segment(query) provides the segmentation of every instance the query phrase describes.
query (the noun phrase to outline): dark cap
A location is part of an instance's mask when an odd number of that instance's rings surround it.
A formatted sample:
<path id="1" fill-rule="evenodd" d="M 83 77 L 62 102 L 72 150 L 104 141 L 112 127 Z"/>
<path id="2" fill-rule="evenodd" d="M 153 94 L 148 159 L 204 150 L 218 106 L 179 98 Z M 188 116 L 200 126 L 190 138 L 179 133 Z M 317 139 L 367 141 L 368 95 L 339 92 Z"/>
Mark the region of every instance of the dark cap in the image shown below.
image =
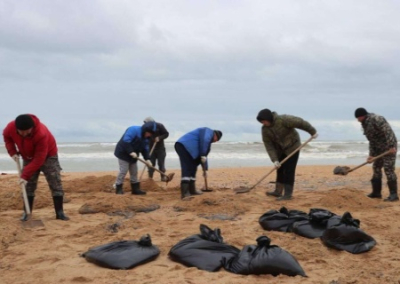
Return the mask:
<path id="1" fill-rule="evenodd" d="M 366 116 L 368 113 L 366 109 L 364 108 L 357 108 L 355 111 L 355 117 L 358 118 L 364 116 Z"/>
<path id="2" fill-rule="evenodd" d="M 15 120 L 15 124 L 17 129 L 20 130 L 27 130 L 35 126 L 35 124 L 32 118 L 29 114 L 21 114 L 23 115 L 19 115 Z"/>
<path id="3" fill-rule="evenodd" d="M 220 140 L 222 136 L 222 132 L 218 130 L 214 130 L 214 133 L 217 137 L 219 142 L 219 140 Z"/>
<path id="4" fill-rule="evenodd" d="M 257 120 L 260 122 L 264 120 L 271 122 L 273 122 L 273 116 L 272 112 L 268 109 L 264 109 L 260 111 L 257 116 Z"/>

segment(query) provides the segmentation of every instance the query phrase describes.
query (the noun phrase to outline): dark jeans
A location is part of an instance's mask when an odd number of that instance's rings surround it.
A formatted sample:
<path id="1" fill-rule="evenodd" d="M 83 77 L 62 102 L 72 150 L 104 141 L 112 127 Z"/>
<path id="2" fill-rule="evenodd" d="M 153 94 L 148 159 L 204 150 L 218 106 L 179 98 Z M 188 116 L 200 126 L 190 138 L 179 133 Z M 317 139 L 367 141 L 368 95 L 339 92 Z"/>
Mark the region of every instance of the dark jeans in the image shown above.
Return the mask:
<path id="1" fill-rule="evenodd" d="M 161 172 L 165 172 L 166 171 L 165 164 L 166 152 L 165 148 L 155 148 L 150 158 L 151 161 L 154 168 L 156 166 L 156 162 L 158 164 L 158 168 Z M 154 169 L 148 168 L 148 172 L 150 177 L 152 177 L 154 172 Z"/>
<path id="2" fill-rule="evenodd" d="M 277 171 L 276 183 L 277 182 L 284 184 L 294 185 L 295 177 L 295 173 L 300 152 L 297 152 L 284 163 L 281 166 Z M 287 155 L 283 154 L 279 157 L 279 161 L 281 161 L 287 157 Z"/>
<path id="3" fill-rule="evenodd" d="M 193 159 L 193 158 L 186 149 L 181 143 L 177 142 L 176 144 L 175 142 L 175 149 L 178 155 L 180 160 L 181 170 L 181 179 L 182 181 L 186 181 L 195 180 L 196 178 L 196 174 L 198 165 L 201 163 L 200 157 L 196 159 Z"/>

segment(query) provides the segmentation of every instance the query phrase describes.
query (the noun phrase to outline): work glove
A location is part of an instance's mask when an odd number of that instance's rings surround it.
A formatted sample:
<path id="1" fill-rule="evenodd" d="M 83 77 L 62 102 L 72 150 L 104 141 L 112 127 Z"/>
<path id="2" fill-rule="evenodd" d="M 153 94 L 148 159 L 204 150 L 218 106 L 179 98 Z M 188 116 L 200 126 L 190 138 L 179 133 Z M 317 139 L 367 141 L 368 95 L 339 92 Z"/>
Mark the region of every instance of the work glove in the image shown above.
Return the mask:
<path id="1" fill-rule="evenodd" d="M 205 164 L 207 161 L 207 157 L 205 156 L 201 156 L 201 163 Z"/>
<path id="2" fill-rule="evenodd" d="M 312 138 L 315 139 L 318 137 L 318 133 L 314 133 L 316 134 L 312 135 Z"/>
<path id="3" fill-rule="evenodd" d="M 157 136 L 154 140 L 155 143 L 159 142 L 160 140 L 159 136 L 158 138 Z"/>
<path id="4" fill-rule="evenodd" d="M 28 182 L 28 181 L 25 180 L 21 178 L 20 180 L 19 178 L 19 184 L 22 185 L 26 186 Z"/>
<path id="5" fill-rule="evenodd" d="M 145 161 L 147 166 L 149 167 L 153 167 L 151 160 L 147 160 Z"/>
<path id="6" fill-rule="evenodd" d="M 282 166 L 281 165 L 279 161 L 275 161 L 274 164 L 275 168 L 278 169 Z"/>
<path id="7" fill-rule="evenodd" d="M 19 157 L 19 155 L 18 154 L 14 154 L 11 158 L 16 162 L 18 161 Z"/>
<path id="8" fill-rule="evenodd" d="M 130 156 L 135 159 L 138 157 L 136 153 L 135 152 L 131 152 L 133 153 L 130 153 Z"/>

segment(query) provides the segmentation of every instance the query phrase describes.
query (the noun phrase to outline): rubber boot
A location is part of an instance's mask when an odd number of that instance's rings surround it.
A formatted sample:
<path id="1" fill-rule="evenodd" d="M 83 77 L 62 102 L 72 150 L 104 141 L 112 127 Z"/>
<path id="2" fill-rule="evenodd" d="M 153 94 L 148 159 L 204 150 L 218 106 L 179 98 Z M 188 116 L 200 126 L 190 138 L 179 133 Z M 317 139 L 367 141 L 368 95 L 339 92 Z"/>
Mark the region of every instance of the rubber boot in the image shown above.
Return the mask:
<path id="1" fill-rule="evenodd" d="M 397 192 L 398 187 L 397 184 L 397 180 L 392 180 L 387 182 L 389 189 L 390 194 L 388 198 L 384 199 L 384 201 L 392 202 L 394 201 L 398 201 L 399 199 Z"/>
<path id="2" fill-rule="evenodd" d="M 284 195 L 280 197 L 279 197 L 275 200 L 290 200 L 292 197 L 293 189 L 293 185 L 288 184 L 284 184 Z"/>
<path id="3" fill-rule="evenodd" d="M 269 196 L 281 197 L 282 196 L 283 188 L 284 190 L 284 185 L 282 183 L 276 182 L 276 186 L 274 191 L 272 191 L 266 192 L 266 195 Z"/>
<path id="4" fill-rule="evenodd" d="M 123 190 L 123 184 L 115 184 L 116 194 L 118 194 L 122 195 L 124 193 Z"/>
<path id="5" fill-rule="evenodd" d="M 69 217 L 65 215 L 64 211 L 63 210 L 63 196 L 53 196 L 53 201 L 56 215 L 56 219 L 64 220 L 65 221 L 69 220 Z"/>
<path id="6" fill-rule="evenodd" d="M 372 179 L 371 182 L 372 187 L 372 191 L 371 193 L 367 195 L 367 197 L 372 198 L 382 198 L 381 192 L 382 190 L 382 180 L 380 179 Z"/>
<path id="7" fill-rule="evenodd" d="M 140 182 L 136 182 L 138 183 L 131 183 L 131 193 L 135 195 L 145 195 L 146 193 L 146 192 L 141 190 L 140 187 Z"/>
<path id="8" fill-rule="evenodd" d="M 190 180 L 189 185 L 189 191 L 190 195 L 199 195 L 203 194 L 203 193 L 196 190 L 195 181 L 196 180 Z"/>
<path id="9" fill-rule="evenodd" d="M 30 210 L 31 214 L 33 209 L 34 196 L 28 196 L 28 202 Z M 19 219 L 22 221 L 27 221 L 28 217 L 27 212 L 26 214 L 25 204 L 24 206 L 24 211 L 22 217 Z"/>
<path id="10" fill-rule="evenodd" d="M 187 181 L 181 181 L 181 199 L 183 199 L 191 196 L 189 190 L 189 182 Z"/>

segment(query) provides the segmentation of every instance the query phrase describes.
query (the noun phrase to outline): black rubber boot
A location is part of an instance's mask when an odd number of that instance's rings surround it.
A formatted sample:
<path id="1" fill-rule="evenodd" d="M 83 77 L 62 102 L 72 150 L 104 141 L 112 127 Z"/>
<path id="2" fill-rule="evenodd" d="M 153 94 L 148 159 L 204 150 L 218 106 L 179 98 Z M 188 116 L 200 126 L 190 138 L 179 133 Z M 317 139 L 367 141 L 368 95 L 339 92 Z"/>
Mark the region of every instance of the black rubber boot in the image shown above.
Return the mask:
<path id="1" fill-rule="evenodd" d="M 288 184 L 284 184 L 284 195 L 276 199 L 276 200 L 280 201 L 278 200 L 288 200 L 292 199 L 293 189 L 293 185 Z"/>
<path id="2" fill-rule="evenodd" d="M 28 202 L 30 210 L 31 214 L 33 209 L 34 196 L 28 196 Z M 24 211 L 22 217 L 19 219 L 22 221 L 27 221 L 28 219 L 28 215 L 26 214 L 25 205 L 24 206 Z"/>
<path id="3" fill-rule="evenodd" d="M 204 193 L 196 191 L 195 181 L 194 180 L 190 180 L 189 185 L 189 191 L 190 195 L 200 195 Z"/>
<path id="4" fill-rule="evenodd" d="M 367 197 L 372 198 L 382 198 L 381 192 L 382 190 L 382 180 L 380 179 L 372 179 L 371 182 L 372 187 L 372 191 L 371 193 L 367 195 Z"/>
<path id="5" fill-rule="evenodd" d="M 183 199 L 191 196 L 189 190 L 189 182 L 187 181 L 181 181 L 181 199 Z"/>
<path id="6" fill-rule="evenodd" d="M 398 201 L 399 199 L 397 192 L 398 187 L 397 184 L 397 180 L 392 180 L 387 182 L 389 189 L 390 194 L 388 198 L 384 199 L 384 201 L 392 202 L 394 201 Z"/>
<path id="7" fill-rule="evenodd" d="M 53 201 L 56 215 L 56 219 L 64 220 L 65 221 L 69 220 L 69 217 L 65 215 L 64 211 L 63 210 L 63 196 L 53 196 Z"/>
<path id="8" fill-rule="evenodd" d="M 115 185 L 116 193 L 117 194 L 123 195 L 121 194 L 125 193 L 123 191 L 123 184 L 117 184 Z"/>
<path id="9" fill-rule="evenodd" d="M 266 195 L 269 196 L 281 197 L 282 196 L 283 188 L 284 190 L 284 185 L 282 183 L 276 182 L 276 186 L 274 191 L 272 191 L 266 192 Z"/>
<path id="10" fill-rule="evenodd" d="M 140 187 L 140 182 L 136 182 L 138 183 L 131 183 L 131 193 L 135 195 L 145 195 L 146 193 L 146 192 L 141 190 Z"/>

